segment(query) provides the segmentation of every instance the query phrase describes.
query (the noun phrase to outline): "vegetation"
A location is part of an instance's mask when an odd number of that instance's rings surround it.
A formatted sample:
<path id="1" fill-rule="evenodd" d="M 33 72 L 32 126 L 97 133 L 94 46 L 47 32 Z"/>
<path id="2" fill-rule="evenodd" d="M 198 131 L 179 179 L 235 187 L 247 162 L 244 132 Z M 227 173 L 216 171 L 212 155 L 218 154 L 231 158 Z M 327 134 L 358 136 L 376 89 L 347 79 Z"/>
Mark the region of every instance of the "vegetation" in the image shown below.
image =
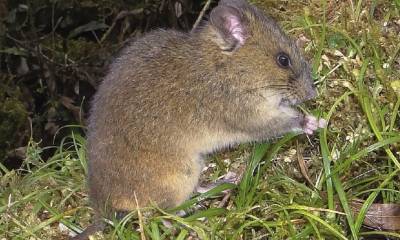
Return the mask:
<path id="1" fill-rule="evenodd" d="M 236 186 L 231 184 L 221 185 L 204 194 L 197 195 L 176 209 L 164 210 L 153 208 L 130 214 L 120 222 L 110 218 L 106 233 L 97 235 L 95 239 L 375 239 L 381 236 L 394 239 L 400 238 L 400 218 L 399 214 L 400 192 L 400 113 L 400 2 L 396 0 L 346 1 L 275 1 L 266 3 L 260 0 L 254 2 L 278 19 L 288 33 L 301 41 L 313 64 L 313 72 L 320 96 L 308 109 L 329 121 L 328 127 L 311 137 L 288 135 L 276 142 L 241 146 L 235 149 L 211 156 L 201 182 L 211 182 L 229 173 L 244 170 L 242 181 Z M 30 138 L 23 164 L 19 169 L 12 169 L 1 164 L 0 187 L 0 236 L 5 239 L 64 239 L 73 231 L 79 231 L 89 224 L 92 212 L 89 207 L 85 182 L 86 167 L 85 140 L 81 130 L 76 125 L 67 128 L 70 135 L 62 138 L 58 147 L 42 147 L 36 138 Z M 189 214 L 184 217 L 175 216 L 175 211 L 185 209 Z M 55 153 L 45 161 L 42 153 L 49 150 Z M 381 205 L 387 208 L 376 211 Z M 230 190 L 227 198 L 224 190 Z"/>

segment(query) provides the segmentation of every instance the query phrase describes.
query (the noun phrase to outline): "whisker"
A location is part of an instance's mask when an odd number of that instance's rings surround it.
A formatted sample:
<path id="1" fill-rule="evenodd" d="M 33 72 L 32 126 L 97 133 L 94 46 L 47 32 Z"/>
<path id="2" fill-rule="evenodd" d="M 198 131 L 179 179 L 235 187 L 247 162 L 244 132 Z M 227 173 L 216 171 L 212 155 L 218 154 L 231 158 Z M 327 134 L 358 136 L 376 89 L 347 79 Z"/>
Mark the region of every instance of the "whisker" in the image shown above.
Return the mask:
<path id="1" fill-rule="evenodd" d="M 248 90 L 252 90 L 267 89 L 277 89 L 282 90 L 289 89 L 288 86 L 284 85 L 264 85 L 266 86 L 256 87 L 258 88 L 246 89 Z"/>
<path id="2" fill-rule="evenodd" d="M 250 94 L 255 96 L 260 97 L 266 100 L 268 98 L 272 98 L 276 96 L 279 96 L 280 98 L 284 98 L 288 99 L 295 98 L 297 89 L 295 89 L 293 85 L 285 83 L 286 79 L 276 79 L 274 80 L 265 82 L 265 85 L 259 87 L 246 89 L 242 91 L 239 92 L 239 94 Z M 277 90 L 274 92 L 267 93 L 263 92 L 262 94 L 258 91 L 263 90 L 269 90 L 267 89 L 273 90 Z"/>
<path id="3" fill-rule="evenodd" d="M 275 96 L 283 96 L 281 95 L 285 96 L 285 94 L 279 93 L 275 92 L 277 93 L 272 93 L 267 95 L 258 93 L 259 92 L 253 91 L 244 91 L 243 94 L 250 94 L 258 96 L 264 98 L 262 99 L 271 98 Z"/>

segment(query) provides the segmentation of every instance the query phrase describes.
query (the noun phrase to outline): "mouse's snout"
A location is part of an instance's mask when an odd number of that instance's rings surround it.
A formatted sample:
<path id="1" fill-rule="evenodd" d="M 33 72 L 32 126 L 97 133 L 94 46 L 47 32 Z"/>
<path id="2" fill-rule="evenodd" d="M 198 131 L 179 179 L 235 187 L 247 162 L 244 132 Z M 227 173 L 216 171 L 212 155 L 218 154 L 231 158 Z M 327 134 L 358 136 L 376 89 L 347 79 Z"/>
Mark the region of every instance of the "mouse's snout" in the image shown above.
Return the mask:
<path id="1" fill-rule="evenodd" d="M 313 99 L 318 96 L 317 92 L 316 87 L 313 80 L 310 67 L 309 66 L 306 62 L 305 64 L 306 68 L 305 66 L 304 70 L 301 75 L 301 79 L 300 81 L 301 85 L 299 89 L 302 89 L 302 94 L 304 101 L 307 101 Z"/>
<path id="2" fill-rule="evenodd" d="M 306 100 L 310 100 L 315 98 L 317 97 L 317 93 L 314 83 L 312 83 L 311 87 L 310 87 L 306 90 L 305 97 Z"/>
<path id="3" fill-rule="evenodd" d="M 297 103 L 302 103 L 313 99 L 317 96 L 317 92 L 314 86 L 310 84 L 308 85 L 306 85 L 302 84 L 302 85 L 297 87 L 294 94 L 298 97 Z"/>

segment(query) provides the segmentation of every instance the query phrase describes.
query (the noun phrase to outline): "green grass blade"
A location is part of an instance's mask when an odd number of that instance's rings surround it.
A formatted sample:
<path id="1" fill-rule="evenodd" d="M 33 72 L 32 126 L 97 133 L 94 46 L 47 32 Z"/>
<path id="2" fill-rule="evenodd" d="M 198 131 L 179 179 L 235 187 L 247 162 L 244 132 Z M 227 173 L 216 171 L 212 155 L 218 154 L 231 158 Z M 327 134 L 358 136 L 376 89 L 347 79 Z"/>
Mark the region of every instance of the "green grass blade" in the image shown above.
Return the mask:
<path id="1" fill-rule="evenodd" d="M 320 144 L 323 163 L 324 172 L 326 185 L 327 198 L 328 202 L 328 208 L 332 210 L 336 209 L 335 208 L 334 196 L 334 192 L 332 180 L 331 175 L 331 164 L 330 153 L 327 142 L 326 136 L 324 133 L 324 131 L 320 131 L 319 135 L 320 139 Z M 328 218 L 332 220 L 335 218 L 335 214 L 328 214 Z"/>
<path id="2" fill-rule="evenodd" d="M 347 167 L 353 162 L 360 159 L 360 158 L 365 156 L 369 153 L 377 150 L 385 146 L 399 142 L 400 142 L 400 136 L 395 136 L 397 137 L 391 137 L 373 144 L 361 150 L 357 153 L 350 157 L 348 159 L 341 163 L 337 164 L 331 174 L 335 174 L 341 171 Z"/>
<path id="3" fill-rule="evenodd" d="M 335 188 L 336 191 L 338 195 L 343 209 L 346 214 L 346 217 L 348 225 L 352 234 L 353 239 L 356 240 L 358 239 L 358 230 L 355 226 L 353 217 L 353 213 L 348 203 L 346 194 L 343 189 L 342 185 L 339 179 L 335 173 L 333 176 L 332 174 L 332 180 L 334 184 Z"/>
<path id="4" fill-rule="evenodd" d="M 183 210 L 191 206 L 196 203 L 201 201 L 207 198 L 217 195 L 226 190 L 231 190 L 236 188 L 237 187 L 235 184 L 227 183 L 223 183 L 208 191 L 199 195 L 199 196 L 193 198 L 188 200 L 179 206 L 175 208 L 173 208 L 166 210 L 166 212 L 173 213 L 179 211 L 179 210 Z"/>
<path id="5" fill-rule="evenodd" d="M 367 90 L 364 84 L 364 78 L 368 65 L 369 61 L 365 60 L 362 65 L 358 81 L 358 87 L 361 93 L 357 94 L 359 100 L 366 115 L 370 126 L 375 135 L 379 141 L 385 140 L 384 139 L 377 125 L 377 123 L 373 113 L 372 112 L 370 98 Z M 400 168 L 400 163 L 389 148 L 385 145 L 384 149 L 388 156 L 396 166 L 398 168 Z"/>
<path id="6" fill-rule="evenodd" d="M 319 223 L 323 226 L 333 234 L 340 239 L 342 239 L 346 240 L 349 238 L 347 238 L 342 234 L 334 228 L 328 223 L 320 218 L 311 213 L 304 211 L 300 210 L 293 212 L 295 213 L 306 216 L 306 217 L 310 218 Z"/>
<path id="7" fill-rule="evenodd" d="M 198 211 L 195 213 L 185 218 L 185 220 L 189 222 L 192 221 L 196 220 L 200 218 L 209 218 L 226 214 L 227 212 L 228 211 L 224 208 L 212 208 L 202 211 Z"/>
<path id="8" fill-rule="evenodd" d="M 187 234 L 188 236 L 188 231 L 184 229 L 183 228 L 177 237 L 176 240 L 182 240 L 186 239 Z"/>

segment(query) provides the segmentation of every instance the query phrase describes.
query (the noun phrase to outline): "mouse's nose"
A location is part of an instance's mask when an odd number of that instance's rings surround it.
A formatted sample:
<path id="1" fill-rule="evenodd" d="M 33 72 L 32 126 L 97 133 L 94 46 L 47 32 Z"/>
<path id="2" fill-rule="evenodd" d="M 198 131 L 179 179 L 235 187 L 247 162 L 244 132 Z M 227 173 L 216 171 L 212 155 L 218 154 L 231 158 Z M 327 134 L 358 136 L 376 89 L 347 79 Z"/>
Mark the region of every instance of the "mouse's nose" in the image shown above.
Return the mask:
<path id="1" fill-rule="evenodd" d="M 315 87 L 313 83 L 312 86 L 307 89 L 306 94 L 306 100 L 310 100 L 315 98 L 316 96 L 317 98 L 317 92 Z"/>

